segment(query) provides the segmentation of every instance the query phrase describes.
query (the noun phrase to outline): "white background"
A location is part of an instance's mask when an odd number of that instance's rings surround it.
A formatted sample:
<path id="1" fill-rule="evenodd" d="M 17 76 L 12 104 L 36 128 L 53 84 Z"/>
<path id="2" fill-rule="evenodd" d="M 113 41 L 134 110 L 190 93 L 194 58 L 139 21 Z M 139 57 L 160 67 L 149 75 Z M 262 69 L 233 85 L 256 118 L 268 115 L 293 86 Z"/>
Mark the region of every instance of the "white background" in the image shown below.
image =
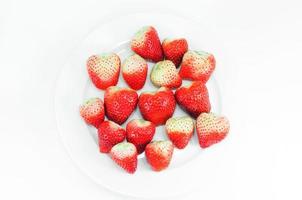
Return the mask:
<path id="1" fill-rule="evenodd" d="M 214 184 L 179 198 L 182 199 L 301 199 L 302 171 L 302 131 L 301 126 L 302 74 L 302 5 L 299 0 L 275 1 L 242 1 L 238 0 L 224 1 L 195 1 L 191 0 L 179 1 L 153 1 L 152 5 L 173 10 L 197 20 L 204 21 L 213 24 L 213 28 L 227 49 L 228 59 L 232 65 L 227 75 L 232 89 L 227 95 L 232 100 L 227 111 L 232 123 L 232 129 L 228 145 L 233 147 L 226 153 L 225 167 L 218 175 L 220 179 Z M 0 108 L 0 199 L 133 199 L 113 193 L 98 186 L 78 170 L 73 164 L 60 141 L 55 122 L 53 101 L 56 78 L 67 56 L 85 36 L 94 27 L 106 16 L 116 10 L 145 7 L 152 3 L 145 1 L 109 1 L 91 0 L 78 2 L 73 0 L 67 1 L 54 0 L 50 1 L 29 0 L 25 1 L 18 0 L 8 1 L 0 0 L 0 89 L 1 93 Z M 197 181 L 187 184 L 199 184 Z"/>

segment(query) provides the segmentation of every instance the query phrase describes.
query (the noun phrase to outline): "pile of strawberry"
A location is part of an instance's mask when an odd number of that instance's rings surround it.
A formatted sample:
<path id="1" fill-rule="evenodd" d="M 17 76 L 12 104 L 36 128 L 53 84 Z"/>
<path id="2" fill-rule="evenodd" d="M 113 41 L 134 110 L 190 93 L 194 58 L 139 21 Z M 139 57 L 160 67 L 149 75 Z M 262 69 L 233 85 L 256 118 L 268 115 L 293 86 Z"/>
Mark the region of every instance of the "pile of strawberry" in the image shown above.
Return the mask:
<path id="1" fill-rule="evenodd" d="M 99 98 L 93 98 L 86 101 L 80 108 L 80 114 L 85 121 L 98 129 L 99 146 L 100 152 L 109 154 L 115 162 L 129 173 L 135 173 L 137 166 L 137 155 L 145 152 L 146 159 L 154 171 L 160 171 L 168 167 L 172 157 L 174 148 L 182 149 L 186 147 L 192 136 L 196 125 L 199 143 L 201 148 L 206 148 L 221 141 L 229 133 L 229 121 L 224 117 L 210 112 L 211 108 L 207 87 L 205 85 L 215 68 L 215 60 L 213 55 L 205 52 L 188 50 L 188 44 L 186 39 L 165 39 L 162 44 L 154 27 L 148 26 L 140 29 L 131 40 L 131 48 L 135 53 L 127 58 L 122 64 L 118 55 L 111 53 L 90 56 L 87 62 L 87 70 L 92 82 L 97 88 L 105 90 L 104 101 Z M 160 89 L 153 92 L 142 92 L 139 97 L 136 91 L 144 87 L 147 76 L 148 66 L 146 60 L 156 63 L 152 69 L 150 78 L 153 84 Z M 170 140 L 162 141 L 152 141 L 156 128 L 160 125 L 165 125 L 167 135 Z M 126 131 L 120 126 L 124 123 L 135 109 L 137 104 L 144 119 L 135 119 L 126 124 Z M 177 102 L 190 116 L 172 118 Z M 130 88 L 121 88 L 117 85 L 121 68 L 122 76 Z M 182 78 L 193 82 L 188 86 L 182 86 Z M 106 115 L 109 121 L 103 121 Z M 176 89 L 175 94 L 171 89 Z"/>

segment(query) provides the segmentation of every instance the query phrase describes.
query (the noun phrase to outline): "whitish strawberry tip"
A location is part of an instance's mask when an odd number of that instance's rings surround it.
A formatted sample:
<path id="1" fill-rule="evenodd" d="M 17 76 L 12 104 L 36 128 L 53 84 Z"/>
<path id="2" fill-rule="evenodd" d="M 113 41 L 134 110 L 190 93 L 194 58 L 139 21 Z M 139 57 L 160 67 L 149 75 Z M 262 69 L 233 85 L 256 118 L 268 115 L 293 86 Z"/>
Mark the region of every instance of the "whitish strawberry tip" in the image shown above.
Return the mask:
<path id="1" fill-rule="evenodd" d="M 141 37 L 148 31 L 153 27 L 150 26 L 143 26 L 145 27 L 141 27 L 135 34 L 135 38 L 136 37 L 140 38 Z"/>
<path id="2" fill-rule="evenodd" d="M 111 128 L 116 129 L 122 128 L 120 125 L 112 121 L 108 121 Z"/>
<path id="3" fill-rule="evenodd" d="M 113 148 L 114 151 L 124 151 L 126 149 L 135 149 L 135 146 L 131 143 L 125 142 L 120 143 L 116 144 Z"/>
<path id="4" fill-rule="evenodd" d="M 136 124 L 141 127 L 150 125 L 152 123 L 150 122 L 142 119 L 138 119 L 134 122 L 138 123 Z"/>
<path id="5" fill-rule="evenodd" d="M 166 43 L 164 44 L 169 43 L 174 41 L 185 40 L 185 38 L 177 38 L 173 39 L 169 38 L 165 38 L 163 41 L 163 43 Z"/>
<path id="6" fill-rule="evenodd" d="M 166 87 L 161 87 L 157 90 L 158 92 L 162 91 L 166 91 L 170 90 Z"/>
<path id="7" fill-rule="evenodd" d="M 126 142 L 122 142 L 117 144 L 112 147 L 111 152 L 115 155 L 116 155 L 121 158 L 134 155 L 138 152 L 137 151 L 135 145 L 131 144 L 133 143 Z"/>
<path id="8" fill-rule="evenodd" d="M 195 83 L 193 82 L 190 83 L 186 85 L 182 86 L 182 88 L 189 88 Z"/>
<path id="9" fill-rule="evenodd" d="M 192 51 L 195 53 L 203 57 L 207 57 L 211 55 L 210 53 L 203 51 Z"/>
<path id="10" fill-rule="evenodd" d="M 168 119 L 166 123 L 166 128 L 168 132 L 170 132 L 177 131 L 177 132 L 186 134 L 191 133 L 194 129 L 194 123 L 193 119 L 187 116 L 182 116 L 184 117 L 176 117 Z"/>
<path id="11" fill-rule="evenodd" d="M 168 147 L 172 145 L 172 142 L 168 140 L 164 140 L 160 141 L 152 141 L 150 144 L 161 147 Z"/>
<path id="12" fill-rule="evenodd" d="M 86 105 L 90 105 L 95 102 L 99 100 L 99 98 L 95 97 L 93 98 L 91 98 L 85 101 L 84 104 L 84 105 L 88 106 Z"/>

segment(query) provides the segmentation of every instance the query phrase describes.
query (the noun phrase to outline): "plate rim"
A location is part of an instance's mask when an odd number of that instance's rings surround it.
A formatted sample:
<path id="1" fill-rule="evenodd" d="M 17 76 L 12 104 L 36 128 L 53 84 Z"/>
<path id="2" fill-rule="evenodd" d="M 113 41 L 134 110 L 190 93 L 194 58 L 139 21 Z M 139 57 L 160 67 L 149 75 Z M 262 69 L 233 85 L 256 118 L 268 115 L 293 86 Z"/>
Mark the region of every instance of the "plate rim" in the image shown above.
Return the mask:
<path id="1" fill-rule="evenodd" d="M 69 150 L 68 151 L 69 147 L 63 139 L 58 115 L 57 108 L 58 99 L 57 92 L 59 89 L 59 81 L 62 75 L 62 73 L 68 62 L 71 58 L 73 54 L 81 45 L 85 40 L 93 31 L 102 26 L 103 22 L 109 22 L 122 17 L 129 16 L 141 13 L 144 14 L 149 13 L 153 13 L 166 14 L 179 17 L 185 20 L 189 21 L 194 24 L 200 25 L 200 23 L 193 19 L 193 20 L 188 17 L 182 15 L 173 11 L 167 12 L 166 8 L 164 13 L 160 10 L 154 11 L 153 10 L 147 11 L 142 11 L 142 10 L 135 12 L 129 12 L 129 11 L 125 14 L 115 16 L 116 12 L 113 12 L 98 23 L 91 29 L 84 36 L 72 50 L 71 48 L 71 53 L 67 56 L 66 60 L 59 71 L 56 77 L 55 87 L 54 104 L 55 116 L 56 124 L 60 140 L 62 143 L 66 152 L 73 162 L 81 172 L 93 180 L 95 183 L 112 192 L 127 196 L 149 199 L 148 197 L 141 195 L 137 195 L 129 193 L 125 193 L 122 191 L 117 191 L 117 189 L 100 182 L 96 178 L 92 176 L 88 173 L 83 168 L 73 156 Z M 173 195 L 170 194 L 166 195 L 160 195 L 160 197 L 169 197 L 178 196 L 186 193 L 190 191 L 190 190 L 186 191 L 182 191 Z M 220 103 L 221 110 L 223 110 L 223 101 L 221 95 L 221 88 L 218 80 L 216 79 L 218 86 L 220 98 L 221 98 Z M 197 155 L 192 162 L 196 162 L 196 158 L 201 155 Z M 188 166 L 186 164 L 180 167 Z M 215 40 L 218 37 L 214 36 Z M 206 22 L 201 24 L 207 24 Z M 153 199 L 153 196 L 149 197 Z"/>

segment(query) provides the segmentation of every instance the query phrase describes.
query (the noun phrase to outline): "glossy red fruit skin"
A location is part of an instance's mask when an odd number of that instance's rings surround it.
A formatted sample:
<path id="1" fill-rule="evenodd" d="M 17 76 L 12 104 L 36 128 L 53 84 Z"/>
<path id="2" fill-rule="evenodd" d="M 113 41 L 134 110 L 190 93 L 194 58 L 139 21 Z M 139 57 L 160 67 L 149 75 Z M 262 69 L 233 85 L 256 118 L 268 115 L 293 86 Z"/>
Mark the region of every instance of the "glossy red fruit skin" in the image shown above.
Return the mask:
<path id="1" fill-rule="evenodd" d="M 182 60 L 183 56 L 188 50 L 188 44 L 186 40 L 187 39 L 181 38 L 180 39 L 176 39 L 171 41 L 165 40 L 163 41 L 162 46 L 165 57 L 165 59 L 170 60 L 174 63 L 176 67 L 180 67 L 179 66 Z"/>
<path id="2" fill-rule="evenodd" d="M 217 132 L 215 133 L 211 133 L 211 134 L 206 136 L 204 135 L 198 135 L 199 143 L 201 148 L 207 148 L 219 142 L 225 138 L 226 136 L 226 134 L 222 134 Z"/>
<path id="3" fill-rule="evenodd" d="M 210 112 L 211 108 L 208 91 L 206 85 L 199 81 L 195 81 L 188 87 L 182 87 L 177 89 L 175 93 L 175 97 L 178 104 L 194 118 L 198 117 L 201 113 L 206 112 L 206 113 Z"/>
<path id="4" fill-rule="evenodd" d="M 145 76 L 144 74 L 147 74 L 147 70 L 143 72 L 143 74 L 135 74 L 131 75 L 125 74 L 123 76 L 125 80 L 129 86 L 131 88 L 135 90 L 139 90 L 142 89 L 145 83 L 145 81 L 143 81 L 143 77 Z"/>
<path id="5" fill-rule="evenodd" d="M 97 55 L 90 56 L 87 61 L 86 67 L 87 67 L 88 74 L 91 80 L 95 86 L 99 89 L 105 90 L 108 87 L 116 85 L 118 81 L 120 70 L 120 65 L 121 65 L 119 57 L 115 54 L 113 54 L 116 58 L 116 63 L 113 63 L 113 65 L 116 65 L 116 69 L 114 69 L 111 67 L 110 71 L 105 72 L 109 74 L 110 74 L 111 77 L 107 79 L 101 78 L 99 74 L 94 70 L 92 66 L 96 64 L 98 62 L 99 56 Z"/>
<path id="6" fill-rule="evenodd" d="M 144 126 L 140 126 L 135 122 L 138 120 L 133 120 L 129 122 L 126 127 L 126 132 L 127 136 L 126 137 L 128 142 L 130 142 L 136 146 L 138 154 L 140 154 L 144 151 L 147 144 L 151 142 L 155 133 L 156 127 L 152 122 L 144 121 L 149 124 Z"/>
<path id="7" fill-rule="evenodd" d="M 122 124 L 124 123 L 135 109 L 137 105 L 138 100 L 138 96 L 135 90 L 133 90 L 129 88 L 121 88 L 117 89 L 118 91 L 111 92 L 117 88 L 117 87 L 112 86 L 106 89 L 104 97 L 105 108 L 106 116 L 111 120 L 121 125 Z"/>
<path id="8" fill-rule="evenodd" d="M 114 162 L 115 162 L 127 172 L 131 174 L 135 173 L 135 172 L 137 168 L 137 163 L 138 161 L 137 156 L 137 152 L 135 148 L 135 153 L 132 155 L 127 156 L 123 158 L 119 158 L 113 150 L 115 148 L 112 148 L 110 152 L 110 156 Z"/>
<path id="9" fill-rule="evenodd" d="M 167 168 L 169 165 L 171 161 L 173 155 L 174 147 L 173 145 L 169 140 L 170 144 L 170 145 L 167 150 L 167 153 L 163 153 L 163 152 L 161 149 L 154 146 L 154 142 L 149 143 L 146 147 L 145 152 L 147 162 L 149 163 L 152 169 L 153 170 L 158 172 L 163 170 Z"/>
<path id="10" fill-rule="evenodd" d="M 145 33 L 144 34 L 145 39 L 142 41 L 137 41 L 135 37 L 132 39 L 131 44 L 131 49 L 136 53 L 142 57 L 151 61 L 156 62 L 163 60 L 164 57 L 160 40 L 157 32 L 155 28 L 151 26 L 147 27 L 142 27 L 147 29 Z"/>
<path id="11" fill-rule="evenodd" d="M 144 119 L 153 122 L 156 126 L 164 124 L 173 114 L 175 109 L 176 103 L 174 96 L 172 91 L 167 88 L 163 87 L 161 87 L 157 92 L 153 94 L 147 93 L 143 93 L 140 95 L 138 105 L 141 113 Z"/>
<path id="12" fill-rule="evenodd" d="M 98 98 L 95 98 L 95 102 L 92 104 L 95 104 L 90 106 L 94 106 L 93 107 L 82 105 L 80 107 L 80 114 L 81 116 L 87 124 L 93 125 L 94 127 L 98 128 L 99 126 L 104 120 L 105 113 L 104 108 L 104 104 L 102 100 Z"/>
<path id="13" fill-rule="evenodd" d="M 138 90 L 142 89 L 146 81 L 148 69 L 148 65 L 146 61 L 138 55 L 134 54 L 126 60 L 123 64 L 123 65 L 122 69 L 126 68 L 125 67 L 126 62 L 129 62 L 133 60 L 133 64 L 138 65 L 136 70 L 134 72 L 128 73 L 125 71 L 127 70 L 122 70 L 122 74 L 122 75 L 125 81 L 131 89 Z M 129 60 L 130 59 L 132 60 Z"/>
<path id="14" fill-rule="evenodd" d="M 169 138 L 178 149 L 184 149 L 186 147 L 190 140 L 193 134 L 193 133 L 189 135 L 184 135 L 183 133 L 179 132 L 171 132 L 168 136 Z"/>
<path id="15" fill-rule="evenodd" d="M 121 127 L 117 124 L 111 121 L 105 121 L 99 126 L 98 130 L 99 146 L 100 152 L 105 153 L 106 153 L 110 152 L 111 148 L 115 145 L 123 141 L 126 137 L 126 131 Z"/>
<path id="16" fill-rule="evenodd" d="M 204 83 L 206 83 L 215 69 L 216 63 L 216 61 L 213 55 L 206 52 L 202 52 L 192 51 L 188 51 L 183 57 L 181 64 L 180 70 L 179 71 L 179 75 L 184 79 L 195 81 L 200 81 Z M 196 64 L 197 59 L 198 60 L 200 61 L 200 59 L 204 60 L 208 64 L 204 64 L 208 66 L 208 68 L 206 71 L 200 70 L 200 66 Z M 201 53 L 203 55 L 198 55 L 197 57 L 191 56 L 186 56 L 192 53 L 196 53 L 197 52 L 197 54 Z"/>

